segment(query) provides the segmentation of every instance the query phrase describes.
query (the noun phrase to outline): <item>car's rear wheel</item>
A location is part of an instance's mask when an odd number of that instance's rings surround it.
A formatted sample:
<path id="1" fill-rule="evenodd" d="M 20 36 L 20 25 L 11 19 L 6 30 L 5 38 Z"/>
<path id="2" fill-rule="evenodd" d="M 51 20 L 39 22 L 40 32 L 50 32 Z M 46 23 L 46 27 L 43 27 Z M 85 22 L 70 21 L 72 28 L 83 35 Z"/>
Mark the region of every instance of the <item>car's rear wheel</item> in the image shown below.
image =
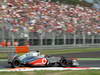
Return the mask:
<path id="1" fill-rule="evenodd" d="M 14 59 L 12 63 L 11 64 L 12 67 L 17 68 L 15 67 L 20 67 L 21 65 L 20 61 L 18 59 Z"/>

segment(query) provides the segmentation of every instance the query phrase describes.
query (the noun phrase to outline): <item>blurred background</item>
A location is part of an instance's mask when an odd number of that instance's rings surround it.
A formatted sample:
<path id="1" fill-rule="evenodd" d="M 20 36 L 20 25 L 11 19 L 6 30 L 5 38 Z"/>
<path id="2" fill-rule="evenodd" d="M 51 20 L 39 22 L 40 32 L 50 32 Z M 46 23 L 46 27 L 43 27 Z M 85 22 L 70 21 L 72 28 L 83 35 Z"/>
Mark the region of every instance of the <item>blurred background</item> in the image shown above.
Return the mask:
<path id="1" fill-rule="evenodd" d="M 32 46 L 54 46 L 58 47 L 55 45 L 65 46 L 70 46 L 68 45 L 72 46 L 70 47 L 78 45 L 79 46 L 90 45 L 88 46 L 99 45 L 100 43 L 100 0 L 0 0 L 0 43 L 1 41 L 0 46 L 3 47 L 21 46 L 25 45 Z"/>

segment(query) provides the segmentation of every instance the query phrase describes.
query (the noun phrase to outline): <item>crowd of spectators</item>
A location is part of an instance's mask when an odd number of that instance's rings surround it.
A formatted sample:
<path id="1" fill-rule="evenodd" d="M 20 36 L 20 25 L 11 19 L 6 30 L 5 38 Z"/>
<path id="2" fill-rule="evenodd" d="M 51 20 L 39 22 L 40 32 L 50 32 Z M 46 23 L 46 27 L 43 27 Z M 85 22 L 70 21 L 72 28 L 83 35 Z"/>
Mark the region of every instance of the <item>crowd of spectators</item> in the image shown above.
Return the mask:
<path id="1" fill-rule="evenodd" d="M 19 46 L 19 42 L 18 41 L 14 41 L 12 45 L 12 42 L 10 41 L 2 40 L 0 43 L 0 47 L 8 47 L 15 46 Z"/>
<path id="2" fill-rule="evenodd" d="M 41 34 L 41 33 L 46 32 L 51 32 L 55 31 L 62 32 L 72 32 L 70 33 L 77 32 L 83 32 L 83 31 L 87 33 L 88 34 L 95 33 L 95 34 L 100 32 L 100 12 L 88 7 L 83 7 L 79 5 L 76 6 L 72 5 L 66 5 L 57 3 L 49 2 L 34 0 L 0 0 L 0 23 L 3 24 L 4 24 L 6 30 L 7 29 L 8 29 L 14 32 L 21 30 L 25 31 L 26 32 L 37 32 Z M 6 23 L 8 25 L 5 25 Z"/>

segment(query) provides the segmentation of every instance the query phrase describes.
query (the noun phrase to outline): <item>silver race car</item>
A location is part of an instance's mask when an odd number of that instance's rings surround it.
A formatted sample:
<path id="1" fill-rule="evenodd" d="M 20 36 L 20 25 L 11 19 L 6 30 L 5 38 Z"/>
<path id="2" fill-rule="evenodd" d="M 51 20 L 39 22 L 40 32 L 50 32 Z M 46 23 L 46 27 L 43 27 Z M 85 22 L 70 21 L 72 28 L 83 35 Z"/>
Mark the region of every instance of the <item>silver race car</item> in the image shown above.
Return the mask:
<path id="1" fill-rule="evenodd" d="M 75 67 L 79 66 L 79 64 L 77 60 L 72 59 L 68 59 L 62 56 L 60 57 L 51 56 L 41 55 L 39 51 L 32 51 L 27 53 L 26 53 L 20 56 L 16 54 L 11 55 L 8 59 L 8 65 L 9 63 L 11 67 L 16 67 L 29 66 L 33 66 L 31 67 L 36 66 L 56 66 L 59 67 L 57 66 L 68 67 Z"/>

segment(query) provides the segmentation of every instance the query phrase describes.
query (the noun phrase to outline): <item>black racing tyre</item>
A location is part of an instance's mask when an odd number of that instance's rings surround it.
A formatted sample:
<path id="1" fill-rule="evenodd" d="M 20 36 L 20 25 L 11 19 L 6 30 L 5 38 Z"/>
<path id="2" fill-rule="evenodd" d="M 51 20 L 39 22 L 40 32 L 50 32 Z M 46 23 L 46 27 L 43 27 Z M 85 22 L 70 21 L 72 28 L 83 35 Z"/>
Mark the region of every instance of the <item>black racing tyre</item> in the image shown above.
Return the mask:
<path id="1" fill-rule="evenodd" d="M 66 57 L 61 57 L 60 64 L 62 67 L 72 67 L 72 60 L 68 60 L 64 58 Z"/>
<path id="2" fill-rule="evenodd" d="M 67 66 L 67 62 L 65 58 L 63 56 L 60 61 L 60 65 L 63 67 L 66 67 Z"/>
<path id="3" fill-rule="evenodd" d="M 63 68 L 64 67 L 68 66 L 65 61 L 61 61 L 60 64 Z"/>
<path id="4" fill-rule="evenodd" d="M 14 59 L 12 63 L 11 62 L 11 67 L 16 68 L 16 67 L 20 67 L 21 65 L 20 61 L 18 59 Z"/>

